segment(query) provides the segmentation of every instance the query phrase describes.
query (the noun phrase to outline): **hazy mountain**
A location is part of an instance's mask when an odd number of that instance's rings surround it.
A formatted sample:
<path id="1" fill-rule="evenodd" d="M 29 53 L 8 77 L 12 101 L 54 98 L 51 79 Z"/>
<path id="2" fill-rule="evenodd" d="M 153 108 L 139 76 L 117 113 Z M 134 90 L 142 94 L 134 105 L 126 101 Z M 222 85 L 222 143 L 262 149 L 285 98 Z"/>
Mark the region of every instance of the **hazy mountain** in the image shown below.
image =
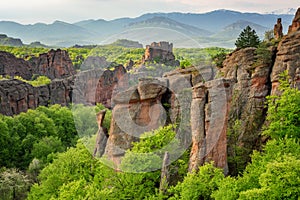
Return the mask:
<path id="1" fill-rule="evenodd" d="M 17 37 L 22 39 L 26 43 L 30 43 L 36 41 L 40 41 L 47 44 L 53 45 L 68 46 L 77 43 L 84 42 L 89 38 L 93 37 L 93 33 L 81 27 L 75 25 L 60 21 L 56 21 L 51 24 L 37 23 L 33 25 L 24 25 L 13 22 L 2 21 L 0 24 L 0 33 L 3 33 L 13 37 Z"/>
<path id="2" fill-rule="evenodd" d="M 4 34 L 0 34 L 0 45 L 3 46 L 1 45 L 6 46 L 23 46 L 23 44 L 21 40 L 20 39 L 8 37 L 8 36 Z"/>
<path id="3" fill-rule="evenodd" d="M 180 32 L 189 36 L 206 36 L 212 33 L 208 31 L 203 29 L 202 29 L 189 25 L 181 23 L 178 22 L 169 18 L 165 17 L 156 16 L 156 17 L 151 18 L 143 21 L 131 23 L 126 27 L 130 29 L 138 28 L 153 27 L 165 29 L 168 29 Z"/>
<path id="4" fill-rule="evenodd" d="M 241 32 L 245 25 L 249 25 L 253 28 L 260 34 L 266 30 L 272 29 L 278 18 L 282 18 L 284 32 L 287 32 L 288 27 L 294 16 L 294 12 L 292 15 L 286 14 L 276 14 L 279 13 L 288 13 L 294 10 L 288 10 L 288 12 L 274 12 L 271 14 L 245 13 L 227 10 L 217 10 L 211 12 L 199 14 L 193 13 L 180 13 L 176 12 L 170 13 L 148 13 L 135 18 L 121 18 L 109 21 L 101 19 L 96 20 L 92 19 L 82 21 L 72 24 L 60 21 L 56 21 L 51 24 L 38 23 L 31 25 L 25 25 L 13 22 L 4 21 L 0 21 L 0 33 L 6 34 L 11 37 L 19 38 L 26 43 L 30 43 L 35 41 L 39 41 L 45 44 L 53 46 L 72 46 L 76 44 L 83 45 L 106 43 L 111 43 L 119 39 L 128 39 L 138 41 L 144 45 L 148 44 L 154 41 L 163 40 L 174 41 L 174 45 L 188 43 L 182 35 L 193 39 L 206 46 L 228 46 L 235 39 L 239 32 Z"/>
<path id="5" fill-rule="evenodd" d="M 225 10 L 217 10 L 210 12 L 201 14 L 183 13 L 176 13 L 178 12 L 170 13 L 152 13 L 143 15 L 138 18 L 141 19 L 146 19 L 151 18 L 155 16 L 161 16 L 169 18 L 178 22 L 194 26 L 203 29 L 216 32 L 231 24 L 237 22 L 235 21 L 243 20 L 258 24 L 262 26 L 269 27 L 273 27 L 279 17 L 282 18 L 283 25 L 290 24 L 293 18 L 295 13 L 291 15 L 264 14 L 254 13 L 243 13 L 235 11 Z"/>
<path id="6" fill-rule="evenodd" d="M 295 14 L 297 10 L 293 8 L 284 8 L 286 9 L 281 9 L 275 10 L 271 12 L 266 13 L 268 14 L 272 14 L 281 15 L 285 14 L 289 15 L 293 15 Z"/>
<path id="7" fill-rule="evenodd" d="M 248 26 L 249 26 L 256 31 L 256 32 L 260 38 L 262 38 L 264 37 L 264 33 L 270 29 L 267 27 L 262 26 L 258 24 L 243 20 L 240 20 L 236 22 L 229 25 L 224 28 L 219 32 L 213 35 L 213 37 L 218 38 L 222 38 L 226 39 L 237 38 L 242 30 Z"/>

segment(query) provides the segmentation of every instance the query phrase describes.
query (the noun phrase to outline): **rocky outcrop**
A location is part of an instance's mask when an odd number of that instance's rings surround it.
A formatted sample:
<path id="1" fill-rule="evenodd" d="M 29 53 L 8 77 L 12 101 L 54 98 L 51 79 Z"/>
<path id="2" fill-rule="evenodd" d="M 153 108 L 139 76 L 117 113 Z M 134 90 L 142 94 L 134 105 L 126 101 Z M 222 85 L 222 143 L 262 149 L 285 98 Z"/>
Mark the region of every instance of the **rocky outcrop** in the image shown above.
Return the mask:
<path id="1" fill-rule="evenodd" d="M 225 78 L 230 78 L 236 80 L 236 82 L 232 88 L 232 97 L 230 109 L 228 117 L 228 142 L 227 146 L 229 159 L 229 171 L 233 174 L 238 173 L 239 167 L 243 166 L 250 160 L 249 156 L 254 149 L 259 149 L 260 145 L 260 133 L 265 120 L 266 112 L 265 101 L 266 103 L 266 96 L 270 94 L 271 89 L 270 80 L 270 76 L 272 68 L 272 62 L 269 64 L 265 64 L 257 60 L 255 48 L 247 48 L 236 51 L 229 55 L 223 63 L 224 68 L 221 70 Z M 242 166 L 236 166 L 236 161 L 233 160 L 238 157 L 240 158 L 239 162 Z M 272 51 L 271 54 L 276 53 Z"/>
<path id="2" fill-rule="evenodd" d="M 193 97 L 191 107 L 192 144 L 189 163 L 189 171 L 191 172 L 195 170 L 197 171 L 199 166 L 203 165 L 206 162 L 214 161 L 215 166 L 222 168 L 225 174 L 228 174 L 227 153 L 227 139 L 228 119 L 232 93 L 233 80 L 229 79 L 217 79 L 205 83 L 201 83 L 193 87 Z"/>
<path id="3" fill-rule="evenodd" d="M 84 70 L 97 69 L 102 69 L 104 70 L 109 67 L 111 63 L 107 61 L 105 57 L 101 56 L 102 57 L 98 56 L 90 56 L 86 58 L 83 62 L 80 68 L 80 70 Z"/>
<path id="4" fill-rule="evenodd" d="M 139 140 L 139 137 L 142 133 L 157 129 L 165 124 L 166 114 L 161 103 L 162 96 L 167 92 L 167 84 L 166 80 L 152 79 L 148 79 L 141 79 L 138 85 L 124 91 L 120 91 L 113 96 L 112 100 L 115 105 L 112 113 L 113 117 L 111 123 L 109 137 L 106 148 L 105 153 L 108 158 L 115 163 L 118 168 L 125 151 L 131 148 L 132 142 Z"/>
<path id="5" fill-rule="evenodd" d="M 54 80 L 50 85 L 46 85 L 38 87 L 34 87 L 27 83 L 14 79 L 9 80 L 0 80 L 0 113 L 11 116 L 23 112 L 25 112 L 29 109 L 33 109 L 39 106 L 46 106 L 52 104 L 57 104 L 66 105 L 71 102 L 71 92 L 72 80 L 68 79 Z"/>
<path id="6" fill-rule="evenodd" d="M 274 26 L 274 33 L 275 39 L 281 39 L 283 36 L 283 29 L 281 21 L 281 18 L 279 18 L 278 17 L 277 22 Z"/>
<path id="7" fill-rule="evenodd" d="M 71 60 L 67 52 L 68 51 L 57 49 L 59 50 L 55 50 L 51 49 L 48 53 L 40 54 L 39 57 L 35 57 L 30 60 L 30 64 L 32 71 L 33 74 L 42 75 L 46 76 L 51 79 L 54 79 L 59 78 L 57 79 L 66 78 L 75 75 L 76 73 Z"/>
<path id="8" fill-rule="evenodd" d="M 179 66 L 179 61 L 176 61 L 173 52 L 173 44 L 168 42 L 160 42 L 158 43 L 154 42 L 150 45 L 147 45 L 146 48 L 145 53 L 142 59 L 142 63 L 150 62 L 154 62 L 163 64 L 170 65 Z"/>
<path id="9" fill-rule="evenodd" d="M 74 93 L 73 103 L 81 103 L 89 105 L 94 105 L 97 103 L 101 103 L 107 107 L 107 108 L 111 108 L 113 104 L 111 100 L 114 91 L 117 87 L 121 91 L 123 87 L 127 87 L 128 82 L 127 79 L 127 74 L 125 68 L 121 65 L 112 70 L 105 70 L 99 69 L 84 71 L 78 74 L 75 79 Z"/>
<path id="10" fill-rule="evenodd" d="M 9 52 L 0 51 L 0 75 L 6 76 L 7 75 L 11 77 L 18 76 L 23 77 L 21 78 L 26 79 L 28 80 L 32 78 L 32 70 L 30 66 L 25 60 L 18 58 L 16 58 L 13 54 L 7 53 Z"/>
<path id="11" fill-rule="evenodd" d="M 1 106 L 0 113 L 7 115 L 12 115 L 27 111 L 29 109 L 33 109 L 39 106 L 47 106 L 51 104 L 59 104 L 65 106 L 71 103 L 81 103 L 90 105 L 94 105 L 97 103 L 101 103 L 108 107 L 111 107 L 111 98 L 114 88 L 117 84 L 122 85 L 123 76 L 126 77 L 126 72 L 123 66 L 118 66 L 114 71 L 106 70 L 92 70 L 77 74 L 75 77 L 71 77 L 64 79 L 54 79 L 50 84 L 37 87 L 33 87 L 32 85 L 26 83 L 15 79 L 7 80 L 0 80 L 0 102 Z"/>
<path id="12" fill-rule="evenodd" d="M 272 87 L 272 94 L 278 94 L 278 90 L 280 75 L 281 74 L 286 70 L 287 70 L 290 79 L 290 83 L 294 85 L 296 87 L 300 89 L 300 59 L 299 61 L 300 53 L 300 28 L 299 31 L 289 33 L 288 35 L 284 36 L 278 46 L 278 50 L 272 73 L 271 75 Z M 297 10 L 300 11 L 300 9 Z"/>
<path id="13" fill-rule="evenodd" d="M 291 34 L 292 33 L 300 30 L 300 8 L 298 8 L 298 9 L 293 20 L 292 25 L 289 26 L 288 34 Z"/>
<path id="14" fill-rule="evenodd" d="M 100 157 L 104 154 L 107 141 L 109 136 L 107 132 L 107 128 L 106 130 L 103 126 L 104 117 L 105 119 L 106 110 L 103 110 L 98 113 L 97 114 L 98 134 L 97 132 L 96 144 L 94 150 L 93 156 L 96 157 L 96 156 Z"/>

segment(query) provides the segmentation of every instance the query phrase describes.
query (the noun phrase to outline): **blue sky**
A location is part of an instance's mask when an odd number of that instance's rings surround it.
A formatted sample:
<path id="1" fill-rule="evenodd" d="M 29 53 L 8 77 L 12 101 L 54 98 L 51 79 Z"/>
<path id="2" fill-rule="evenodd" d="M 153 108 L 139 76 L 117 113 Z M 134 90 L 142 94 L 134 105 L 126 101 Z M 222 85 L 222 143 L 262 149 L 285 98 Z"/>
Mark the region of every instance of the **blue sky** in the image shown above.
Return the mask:
<path id="1" fill-rule="evenodd" d="M 183 12 L 200 13 L 207 12 L 218 9 L 227 9 L 245 12 L 258 12 L 262 13 L 285 8 L 295 8 L 300 7 L 300 0 L 225 0 L 145 0 L 52 0 L 48 1 L 38 0 L 9 0 L 7 1 L 2 1 L 0 9 L 0 20 L 10 20 L 25 23 L 33 23 L 40 22 L 51 23 L 56 20 L 60 20 L 68 22 L 74 22 L 87 19 L 111 19 L 123 17 L 135 17 L 148 12 Z"/>

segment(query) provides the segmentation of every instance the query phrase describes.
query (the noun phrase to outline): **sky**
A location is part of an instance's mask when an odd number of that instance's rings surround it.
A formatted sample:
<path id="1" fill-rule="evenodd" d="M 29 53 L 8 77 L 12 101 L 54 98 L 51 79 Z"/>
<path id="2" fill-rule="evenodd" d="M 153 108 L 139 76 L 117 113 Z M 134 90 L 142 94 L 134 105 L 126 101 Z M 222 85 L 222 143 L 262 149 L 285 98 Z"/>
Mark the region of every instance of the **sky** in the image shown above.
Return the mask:
<path id="1" fill-rule="evenodd" d="M 290 8 L 296 8 L 300 7 L 300 3 L 299 0 L 219 0 L 52 0 L 48 1 L 42 0 L 1 0 L 0 15 L 0 21 L 14 21 L 25 24 L 31 24 L 39 22 L 47 23 L 51 23 L 56 20 L 59 20 L 71 23 L 88 19 L 104 19 L 109 20 L 124 17 L 136 17 L 149 12 L 173 12 L 196 13 L 201 13 L 208 12 L 213 10 L 222 9 L 234 10 L 244 12 L 253 12 L 264 13 L 279 9 Z"/>

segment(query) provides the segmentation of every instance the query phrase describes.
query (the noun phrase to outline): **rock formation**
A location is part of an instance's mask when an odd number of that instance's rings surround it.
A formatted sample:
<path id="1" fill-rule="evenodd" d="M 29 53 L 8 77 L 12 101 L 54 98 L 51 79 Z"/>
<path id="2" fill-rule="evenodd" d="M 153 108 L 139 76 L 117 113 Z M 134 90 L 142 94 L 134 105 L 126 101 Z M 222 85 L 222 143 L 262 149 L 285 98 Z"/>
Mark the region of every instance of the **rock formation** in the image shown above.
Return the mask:
<path id="1" fill-rule="evenodd" d="M 112 118 L 109 136 L 105 152 L 108 158 L 114 162 L 118 166 L 126 150 L 131 148 L 132 142 L 138 141 L 140 135 L 145 132 L 157 129 L 164 124 L 166 118 L 164 110 L 161 103 L 162 96 L 167 92 L 167 83 L 165 80 L 153 79 L 141 79 L 138 85 L 130 88 L 124 91 L 120 91 L 113 96 L 112 100 L 115 105 L 113 109 Z"/>
<path id="2" fill-rule="evenodd" d="M 293 20 L 292 25 L 289 26 L 288 34 L 291 34 L 292 33 L 300 30 L 300 8 L 298 8 L 295 16 Z"/>
<path id="3" fill-rule="evenodd" d="M 290 78 L 290 83 L 299 89 L 300 89 L 300 59 L 299 61 L 300 53 L 300 8 L 298 8 L 296 15 L 291 26 L 289 27 L 289 31 L 287 35 L 283 37 L 281 41 L 278 46 L 277 50 L 276 59 L 273 68 L 271 76 L 272 88 L 272 94 L 278 94 L 278 90 L 280 74 L 286 70 L 287 70 Z"/>
<path id="4" fill-rule="evenodd" d="M 128 83 L 126 73 L 127 75 L 125 68 L 121 65 L 112 70 L 107 70 L 97 69 L 84 71 L 76 75 L 73 96 L 73 103 L 81 103 L 89 105 L 94 105 L 97 103 L 101 103 L 107 107 L 107 108 L 111 108 L 112 106 L 111 98 L 116 87 L 118 84 L 118 89 L 122 90 L 122 86 L 126 87 Z"/>
<path id="5" fill-rule="evenodd" d="M 102 126 L 105 117 L 106 111 L 107 110 L 101 110 L 97 115 L 98 133 L 97 132 L 96 144 L 94 150 L 93 156 L 95 157 L 97 156 L 101 157 L 105 151 L 106 144 L 108 139 L 108 134 L 106 129 Z"/>
<path id="6" fill-rule="evenodd" d="M 231 99 L 231 95 L 233 83 L 233 80 L 217 79 L 204 83 L 206 84 L 201 83 L 193 87 L 193 97 L 191 107 L 192 145 L 189 163 L 189 171 L 191 172 L 195 170 L 197 171 L 199 166 L 203 165 L 206 162 L 214 161 L 215 166 L 219 167 L 224 169 L 224 173 L 228 173 L 227 156 L 227 139 L 228 119 Z"/>
<path id="7" fill-rule="evenodd" d="M 175 60 L 175 57 L 173 53 L 173 44 L 168 42 L 160 42 L 158 43 L 154 42 L 150 45 L 147 45 L 146 48 L 145 53 L 142 59 L 142 63 L 150 62 L 154 62 L 163 64 L 170 65 L 179 66 L 179 62 Z"/>
<path id="8" fill-rule="evenodd" d="M 13 54 L 7 53 L 9 52 L 0 51 L 0 75 L 6 76 L 7 75 L 11 77 L 18 76 L 23 77 L 21 78 L 26 79 L 28 80 L 32 78 L 32 70 L 29 64 L 29 63 L 22 59 L 18 58 L 16 58 Z"/>
<path id="9" fill-rule="evenodd" d="M 277 24 L 274 25 L 274 35 L 275 39 L 281 39 L 283 36 L 283 29 L 281 21 L 281 18 L 278 18 L 277 20 Z"/>
<path id="10" fill-rule="evenodd" d="M 98 69 L 102 69 L 104 70 L 109 67 L 111 63 L 107 61 L 105 57 L 101 56 L 102 57 L 96 56 L 90 56 L 86 58 L 83 62 L 80 68 L 80 70 Z"/>
<path id="11" fill-rule="evenodd" d="M 0 80 L 0 113 L 11 116 L 17 114 L 21 112 L 25 112 L 29 109 L 33 109 L 39 106 L 46 106 L 50 104 L 57 104 L 66 105 L 71 102 L 71 90 L 72 80 L 68 79 L 55 80 L 49 85 L 42 86 L 38 87 L 34 87 L 31 85 L 16 79 L 9 80 Z"/>
<path id="12" fill-rule="evenodd" d="M 35 57 L 30 60 L 30 64 L 32 69 L 32 73 L 34 74 L 43 75 L 49 77 L 50 79 L 54 79 L 59 78 L 57 79 L 66 78 L 75 75 L 76 73 L 71 60 L 68 55 L 67 51 L 58 49 L 59 50 L 55 50 L 51 49 L 48 53 L 40 54 L 40 56 L 39 57 Z"/>

